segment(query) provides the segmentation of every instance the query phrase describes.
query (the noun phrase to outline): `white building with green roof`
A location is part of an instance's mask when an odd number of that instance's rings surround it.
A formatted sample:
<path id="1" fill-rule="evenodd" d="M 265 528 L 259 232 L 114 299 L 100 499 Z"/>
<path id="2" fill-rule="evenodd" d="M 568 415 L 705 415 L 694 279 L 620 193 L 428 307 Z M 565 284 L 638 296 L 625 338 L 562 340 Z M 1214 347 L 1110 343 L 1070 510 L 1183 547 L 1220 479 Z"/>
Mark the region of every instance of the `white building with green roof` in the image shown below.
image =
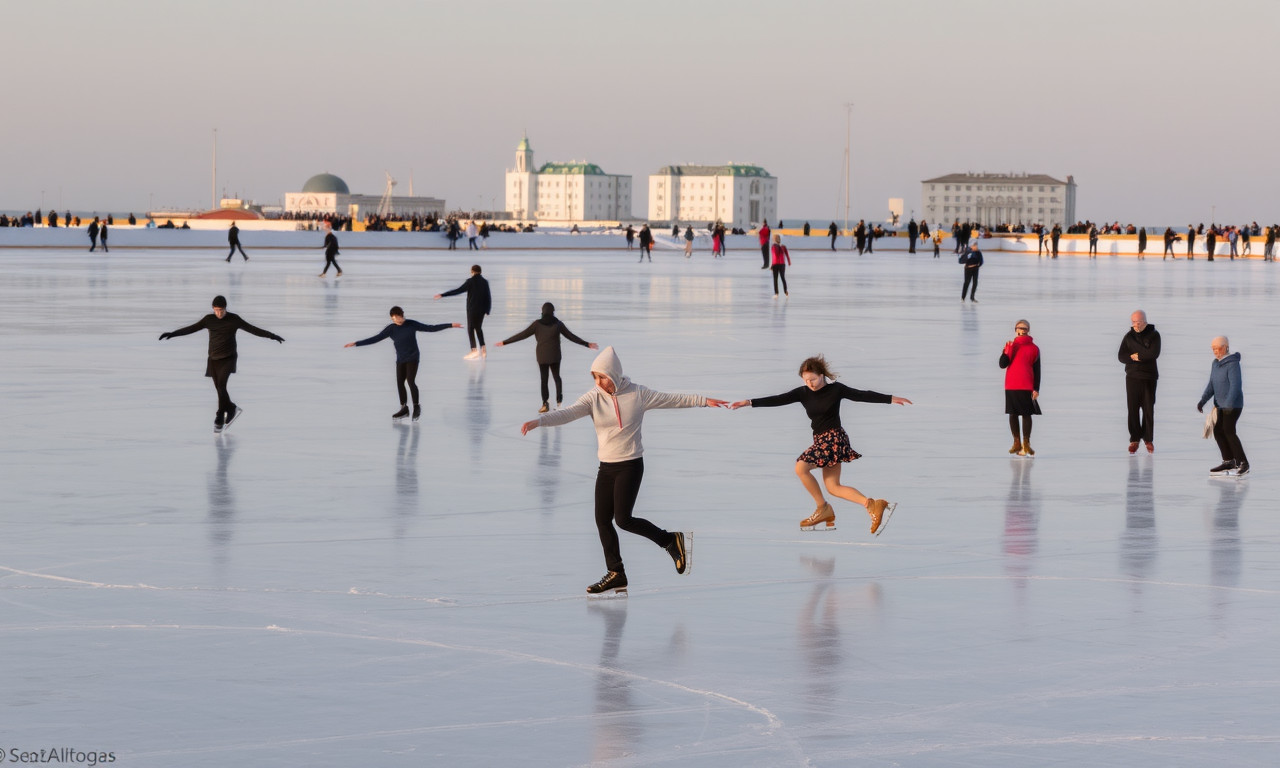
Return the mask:
<path id="1" fill-rule="evenodd" d="M 506 209 L 515 220 L 525 222 L 567 223 L 624 221 L 631 218 L 632 177 L 605 173 L 597 164 L 586 162 L 558 162 L 546 163 L 535 170 L 533 152 L 526 135 L 517 147 L 515 168 L 507 171 L 505 190 Z"/>
<path id="2" fill-rule="evenodd" d="M 649 177 L 649 220 L 702 225 L 719 220 L 729 227 L 749 228 L 766 220 L 777 222 L 777 179 L 759 166 L 730 163 L 723 165 L 674 165 L 663 167 Z"/>

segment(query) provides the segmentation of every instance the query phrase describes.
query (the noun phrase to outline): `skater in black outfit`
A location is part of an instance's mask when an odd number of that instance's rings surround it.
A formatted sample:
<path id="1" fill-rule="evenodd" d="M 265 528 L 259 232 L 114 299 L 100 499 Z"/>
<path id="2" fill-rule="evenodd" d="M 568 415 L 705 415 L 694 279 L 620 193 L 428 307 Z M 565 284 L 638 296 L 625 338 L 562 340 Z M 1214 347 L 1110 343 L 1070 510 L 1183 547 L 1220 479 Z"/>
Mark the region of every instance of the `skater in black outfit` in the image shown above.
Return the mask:
<path id="1" fill-rule="evenodd" d="M 490 314 L 492 301 L 488 281 L 481 275 L 482 271 L 480 265 L 472 265 L 471 276 L 458 288 L 434 296 L 435 300 L 463 293 L 467 294 L 466 310 L 467 316 L 467 329 L 471 350 L 463 359 L 476 359 L 487 355 L 482 327 L 485 315 Z"/>
<path id="2" fill-rule="evenodd" d="M 730 405 L 731 410 L 746 407 L 772 407 L 796 403 L 802 403 L 810 420 L 815 442 L 796 459 L 795 472 L 816 503 L 816 509 L 811 515 L 800 522 L 802 529 L 811 529 L 824 523 L 829 529 L 835 526 L 835 512 L 823 495 L 822 487 L 811 473 L 816 469 L 822 469 L 823 484 L 829 493 L 865 507 L 871 519 L 871 533 L 878 535 L 894 506 L 885 500 L 867 497 L 855 488 L 840 484 L 841 464 L 858 459 L 861 455 L 852 449 L 847 433 L 841 425 L 839 414 L 841 400 L 904 405 L 912 403 L 909 399 L 856 389 L 834 381 L 836 375 L 828 369 L 825 359 L 819 355 L 804 360 L 798 371 L 805 385 L 780 395 L 738 401 Z"/>
<path id="3" fill-rule="evenodd" d="M 607 574 L 586 590 L 588 594 L 626 593 L 628 584 L 615 527 L 643 536 L 666 550 L 672 558 L 678 574 L 686 573 L 689 561 L 686 537 L 683 532 L 670 532 L 632 514 L 644 472 L 641 428 L 646 410 L 663 408 L 722 407 L 727 402 L 697 395 L 661 393 L 635 383 L 623 375 L 621 364 L 612 347 L 606 347 L 594 361 L 590 370 L 597 385 L 567 408 L 547 413 L 521 425 L 521 433 L 525 434 L 540 426 L 559 426 L 583 417 L 591 417 L 597 434 L 599 465 L 595 488 L 595 519 L 606 562 Z"/>
<path id="4" fill-rule="evenodd" d="M 254 335 L 283 343 L 284 339 L 273 333 L 253 326 L 237 315 L 226 311 L 227 301 L 222 295 L 213 297 L 212 312 L 194 324 L 171 332 L 161 333 L 159 340 L 188 335 L 206 329 L 209 333 L 208 359 L 205 376 L 212 378 L 218 397 L 218 409 L 215 416 L 214 431 L 220 433 L 239 417 L 243 410 L 231 401 L 227 388 L 229 376 L 236 372 L 237 350 L 235 335 L 237 330 L 243 330 Z"/>
<path id="5" fill-rule="evenodd" d="M 641 253 L 640 261 L 642 261 L 647 257 L 651 263 L 651 254 L 653 242 L 653 236 L 647 224 L 644 224 L 639 232 L 639 242 Z"/>
<path id="6" fill-rule="evenodd" d="M 979 271 L 983 264 L 983 257 L 978 245 L 975 244 L 965 250 L 959 258 L 959 263 L 964 265 L 964 277 L 961 298 L 964 302 L 967 292 L 970 301 L 976 303 L 976 289 L 978 285 Z"/>
<path id="7" fill-rule="evenodd" d="M 341 277 L 343 273 L 335 258 L 339 253 L 339 247 L 338 240 L 331 229 L 326 233 L 322 247 L 325 252 L 325 256 L 326 260 L 324 270 L 317 276 L 323 278 L 327 275 L 330 264 L 336 269 L 336 277 Z"/>
<path id="8" fill-rule="evenodd" d="M 99 231 L 99 241 L 104 251 L 105 252 L 109 252 L 108 243 L 108 220 L 102 220 Z"/>
<path id="9" fill-rule="evenodd" d="M 1158 369 L 1157 360 L 1161 352 L 1161 337 L 1154 325 L 1148 324 L 1146 313 L 1142 310 L 1136 310 L 1131 315 L 1131 328 L 1123 337 L 1118 353 L 1118 360 L 1125 365 L 1129 440 L 1128 450 L 1130 454 L 1136 453 L 1140 440 L 1144 441 L 1149 453 L 1153 453 L 1154 409 L 1158 379 Z"/>
<path id="10" fill-rule="evenodd" d="M 375 336 L 346 344 L 344 348 L 374 344 L 386 338 L 392 338 L 396 353 L 396 379 L 401 408 L 391 417 L 397 421 L 410 416 L 406 386 L 412 397 L 412 421 L 418 421 L 421 414 L 416 376 L 420 362 L 420 353 L 416 339 L 416 332 L 436 332 L 450 328 L 462 328 L 460 323 L 449 323 L 429 325 L 404 317 L 404 310 L 398 306 L 393 306 L 390 310 L 391 323 Z"/>
<path id="11" fill-rule="evenodd" d="M 97 246 L 99 230 L 99 218 L 95 216 L 93 220 L 90 224 L 87 229 L 88 234 L 91 241 L 91 246 L 88 252 L 93 252 Z"/>
<path id="12" fill-rule="evenodd" d="M 244 261 L 248 260 L 247 254 L 244 252 L 239 239 L 239 229 L 233 221 L 228 231 L 228 238 L 230 246 L 230 251 L 225 261 L 230 262 L 237 249 L 239 249 Z"/>
<path id="13" fill-rule="evenodd" d="M 549 412 L 549 397 L 548 376 L 554 377 L 557 409 L 563 403 L 562 381 L 560 374 L 560 364 L 562 357 L 560 339 L 561 335 L 573 342 L 594 350 L 598 348 L 598 344 L 585 341 L 573 334 L 554 314 L 554 305 L 549 302 L 542 304 L 542 315 L 540 319 L 533 321 L 525 330 L 495 344 L 499 348 L 533 336 L 537 339 L 535 355 L 540 371 L 542 404 L 539 413 Z"/>

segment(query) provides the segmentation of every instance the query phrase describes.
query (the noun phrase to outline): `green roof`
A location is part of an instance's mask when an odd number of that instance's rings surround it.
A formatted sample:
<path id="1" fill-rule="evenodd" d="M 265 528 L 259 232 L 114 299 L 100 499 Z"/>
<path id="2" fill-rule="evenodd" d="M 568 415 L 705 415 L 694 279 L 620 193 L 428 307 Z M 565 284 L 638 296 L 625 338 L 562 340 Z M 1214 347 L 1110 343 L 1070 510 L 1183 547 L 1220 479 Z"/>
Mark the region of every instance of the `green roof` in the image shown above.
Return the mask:
<path id="1" fill-rule="evenodd" d="M 312 177 L 305 182 L 302 189 L 303 193 L 328 193 L 349 194 L 349 188 L 343 179 L 328 173 L 322 173 Z"/>
<path id="2" fill-rule="evenodd" d="M 731 164 L 717 166 L 707 165 L 671 165 L 660 168 L 655 175 L 659 175 L 732 176 L 770 177 L 769 173 L 761 167 L 752 165 Z"/>
<path id="3" fill-rule="evenodd" d="M 575 162 L 567 163 L 553 163 L 549 162 L 544 164 L 537 173 L 544 174 L 589 175 L 607 175 L 600 167 L 593 163 L 579 163 Z"/>
<path id="4" fill-rule="evenodd" d="M 527 136 L 525 136 L 517 146 L 517 152 L 526 151 L 532 151 L 528 141 Z"/>

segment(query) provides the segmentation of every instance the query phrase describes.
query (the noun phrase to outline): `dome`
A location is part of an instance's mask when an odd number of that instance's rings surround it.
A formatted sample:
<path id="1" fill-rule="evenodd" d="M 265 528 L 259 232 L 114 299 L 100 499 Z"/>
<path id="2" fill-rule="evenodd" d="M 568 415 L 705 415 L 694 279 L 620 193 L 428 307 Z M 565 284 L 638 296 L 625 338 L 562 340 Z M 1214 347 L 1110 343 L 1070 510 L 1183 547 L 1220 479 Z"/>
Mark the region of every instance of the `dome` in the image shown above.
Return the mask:
<path id="1" fill-rule="evenodd" d="M 350 194 L 348 186 L 340 177 L 327 173 L 323 173 L 310 177 L 303 186 L 302 193 L 327 193 Z"/>

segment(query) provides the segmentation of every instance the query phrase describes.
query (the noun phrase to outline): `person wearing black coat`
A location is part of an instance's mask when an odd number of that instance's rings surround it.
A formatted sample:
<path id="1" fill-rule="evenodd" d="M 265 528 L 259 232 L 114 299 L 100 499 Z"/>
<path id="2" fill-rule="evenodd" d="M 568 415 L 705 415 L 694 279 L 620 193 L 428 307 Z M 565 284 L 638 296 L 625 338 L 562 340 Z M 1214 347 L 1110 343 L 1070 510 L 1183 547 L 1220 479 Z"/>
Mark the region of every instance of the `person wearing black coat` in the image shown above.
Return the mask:
<path id="1" fill-rule="evenodd" d="M 1147 323 L 1146 313 L 1142 310 L 1136 310 L 1131 315 L 1131 328 L 1123 338 L 1118 351 L 1118 361 L 1125 365 L 1129 439 L 1129 454 L 1136 453 L 1140 440 L 1144 442 L 1149 453 L 1153 453 L 1154 411 L 1158 373 L 1157 359 L 1161 351 L 1161 337 L 1155 326 Z"/>
<path id="2" fill-rule="evenodd" d="M 598 344 L 586 341 L 573 334 L 554 314 L 554 305 L 548 301 L 542 305 L 542 316 L 533 322 L 524 330 L 496 344 L 498 348 L 534 336 L 536 340 L 535 356 L 540 372 L 542 404 L 539 413 L 549 412 L 549 392 L 548 379 L 549 375 L 554 379 L 556 391 L 556 403 L 558 409 L 563 401 L 563 387 L 559 369 L 562 358 L 560 336 L 592 350 L 598 349 Z"/>
<path id="3" fill-rule="evenodd" d="M 468 336 L 471 350 L 463 359 L 473 360 L 487 355 L 482 326 L 485 316 L 490 314 L 492 302 L 488 281 L 483 277 L 480 265 L 472 265 L 471 276 L 458 288 L 433 296 L 436 301 L 444 297 L 467 293 L 466 307 Z"/>
<path id="4" fill-rule="evenodd" d="M 1143 259 L 1145 258 L 1144 254 L 1147 246 L 1147 233 L 1145 227 L 1139 228 L 1138 237 L 1138 258 Z"/>
<path id="5" fill-rule="evenodd" d="M 323 279 L 326 275 L 331 264 L 336 269 L 336 277 L 341 277 L 343 273 L 336 260 L 336 256 L 339 255 L 339 244 L 337 239 L 331 228 L 325 235 L 322 246 L 325 252 L 326 261 L 323 271 L 317 276 Z"/>
<path id="6" fill-rule="evenodd" d="M 93 252 L 97 246 L 99 230 L 99 218 L 95 216 L 93 220 L 88 227 L 87 230 L 91 243 L 90 252 Z"/>
<path id="7" fill-rule="evenodd" d="M 644 224 L 639 232 L 639 242 L 641 253 L 641 262 L 647 257 L 651 263 L 651 255 L 653 240 L 653 236 L 647 224 Z"/>
<path id="8" fill-rule="evenodd" d="M 909 253 L 916 253 L 916 242 L 920 234 L 920 229 L 913 217 L 908 224 Z"/>
<path id="9" fill-rule="evenodd" d="M 979 272 L 984 262 L 980 249 L 976 244 L 965 250 L 959 258 L 958 263 L 964 265 L 964 277 L 961 298 L 964 302 L 967 293 L 970 301 L 976 303 L 976 289 L 978 285 Z"/>

